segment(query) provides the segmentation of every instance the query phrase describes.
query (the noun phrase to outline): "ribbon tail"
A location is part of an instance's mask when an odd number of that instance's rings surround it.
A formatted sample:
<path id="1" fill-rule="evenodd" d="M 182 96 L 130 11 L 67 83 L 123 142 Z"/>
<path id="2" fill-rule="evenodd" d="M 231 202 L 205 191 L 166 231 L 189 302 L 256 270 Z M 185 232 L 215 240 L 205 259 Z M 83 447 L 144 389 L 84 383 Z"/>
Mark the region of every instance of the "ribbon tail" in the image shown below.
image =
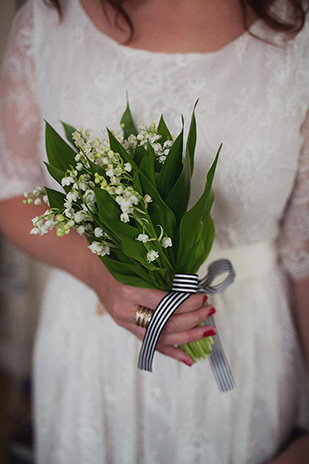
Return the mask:
<path id="1" fill-rule="evenodd" d="M 199 281 L 198 288 L 198 292 L 201 292 L 209 294 L 215 294 L 224 290 L 234 282 L 235 276 L 235 272 L 231 263 L 231 262 L 225 259 L 221 259 L 212 262 L 208 269 L 208 273 L 204 278 Z M 215 343 L 212 346 L 212 351 L 209 357 L 210 364 L 216 381 L 219 388 L 220 392 L 225 392 L 230 391 L 236 388 L 236 385 L 219 336 L 218 331 L 216 333 L 213 337 Z M 216 285 L 211 285 L 217 276 L 228 273 L 223 281 Z M 203 325 L 211 324 L 216 328 L 215 322 L 213 316 L 209 316 L 204 322 Z"/>
<path id="2" fill-rule="evenodd" d="M 213 337 L 215 343 L 212 346 L 212 350 L 209 356 L 209 361 L 216 381 L 219 388 L 220 392 L 227 392 L 232 390 L 236 388 L 236 384 L 233 377 L 229 364 L 226 358 L 220 338 L 217 331 Z M 203 323 L 203 325 L 207 325 L 212 324 L 216 329 L 216 325 L 213 316 L 209 316 Z"/>

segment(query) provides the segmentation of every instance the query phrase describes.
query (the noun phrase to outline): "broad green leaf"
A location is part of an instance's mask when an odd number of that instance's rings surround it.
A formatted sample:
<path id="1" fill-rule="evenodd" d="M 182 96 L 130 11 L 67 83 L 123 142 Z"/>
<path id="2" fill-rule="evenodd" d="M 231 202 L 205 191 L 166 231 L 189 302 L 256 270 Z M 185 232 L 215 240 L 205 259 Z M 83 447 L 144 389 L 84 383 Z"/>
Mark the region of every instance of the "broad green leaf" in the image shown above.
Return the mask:
<path id="1" fill-rule="evenodd" d="M 45 190 L 48 197 L 49 203 L 51 208 L 62 209 L 64 208 L 65 196 L 64 194 L 56 190 L 45 187 Z"/>
<path id="2" fill-rule="evenodd" d="M 117 153 L 119 153 L 125 163 L 128 162 L 131 164 L 134 169 L 135 169 L 139 168 L 133 159 L 118 140 L 116 138 L 109 129 L 107 129 L 108 133 L 111 150 L 112 150 Z"/>
<path id="3" fill-rule="evenodd" d="M 108 192 L 102 189 L 98 188 L 93 188 L 96 199 L 98 214 L 99 219 L 106 229 L 110 230 L 109 223 L 116 222 L 120 221 L 121 210 Z"/>
<path id="4" fill-rule="evenodd" d="M 212 248 L 213 243 L 215 236 L 215 229 L 213 221 L 209 214 L 207 221 L 203 225 L 203 234 L 198 243 L 198 246 L 196 252 L 196 256 L 194 264 L 190 272 L 197 273 L 199 269 L 206 260 L 207 259 Z"/>
<path id="5" fill-rule="evenodd" d="M 61 170 L 50 164 L 46 162 L 44 162 L 45 166 L 46 166 L 49 173 L 61 186 L 61 181 L 64 176 L 65 178 L 65 174 L 64 171 Z M 68 186 L 62 187 L 64 186 L 61 187 L 66 191 L 70 191 L 72 187 Z"/>
<path id="6" fill-rule="evenodd" d="M 144 156 L 146 151 L 144 147 L 145 146 L 137 145 L 135 149 L 134 159 L 135 163 L 139 166 Z"/>
<path id="7" fill-rule="evenodd" d="M 195 110 L 198 100 L 197 100 L 194 106 L 186 146 L 185 158 L 182 170 L 176 182 L 166 198 L 166 203 L 173 211 L 176 217 L 177 222 L 178 224 L 187 210 L 190 197 L 191 185 L 190 185 L 194 164 L 194 156 L 196 141 L 196 127 Z"/>
<path id="8" fill-rule="evenodd" d="M 156 220 L 159 221 L 152 224 L 155 226 L 158 224 L 164 225 L 165 232 L 170 236 L 174 235 L 173 234 L 176 223 L 175 216 L 171 209 L 165 203 L 158 192 L 156 187 L 151 183 L 143 173 L 140 173 L 140 179 L 142 187 L 144 194 L 149 194 L 152 198 L 153 202 L 149 204 L 149 213 L 152 217 L 155 208 Z"/>
<path id="9" fill-rule="evenodd" d="M 149 288 L 155 288 L 154 282 L 150 279 L 150 273 L 141 266 L 138 262 L 134 262 L 124 254 L 121 250 L 116 248 L 111 248 L 111 255 L 106 255 L 103 257 L 99 256 L 100 259 L 110 272 L 119 282 L 127 285 L 131 285 L 136 287 Z M 91 243 L 97 239 L 91 238 L 87 237 L 88 242 Z"/>
<path id="10" fill-rule="evenodd" d="M 126 139 L 132 134 L 137 136 L 137 130 L 134 123 L 130 109 L 129 102 L 127 98 L 127 104 L 126 109 L 121 119 L 121 123 L 124 136 L 125 140 Z"/>
<path id="11" fill-rule="evenodd" d="M 146 176 L 153 185 L 155 185 L 155 164 L 156 156 L 153 149 L 151 145 L 148 140 L 147 147 L 147 148 L 139 166 L 140 171 Z"/>
<path id="12" fill-rule="evenodd" d="M 194 206 L 190 210 L 185 213 L 180 222 L 179 235 L 179 250 L 177 262 L 177 268 L 178 272 L 188 272 L 185 267 L 186 260 L 186 256 L 193 245 L 195 243 L 199 228 L 200 221 L 209 213 L 213 199 L 212 184 L 219 155 L 222 147 L 222 143 L 217 152 L 214 162 L 208 172 L 205 188 L 203 194 Z M 185 269 L 181 271 L 184 266 Z"/>
<path id="13" fill-rule="evenodd" d="M 109 221 L 109 226 L 115 233 L 118 236 L 121 241 L 123 237 L 127 238 L 134 239 L 137 237 L 139 233 L 139 229 L 127 223 L 120 221 L 119 216 L 117 221 Z"/>
<path id="14" fill-rule="evenodd" d="M 116 271 L 111 263 L 105 255 L 102 259 L 102 261 L 105 265 L 109 271 L 117 281 L 125 285 L 127 285 L 139 288 L 155 288 L 155 286 L 152 282 L 148 282 L 133 274 L 129 275 L 130 274 L 122 274 Z"/>
<path id="15" fill-rule="evenodd" d="M 151 282 L 157 288 L 161 288 L 160 279 L 165 279 L 166 273 L 165 269 L 158 270 L 154 270 L 150 271 L 149 264 L 148 262 L 146 267 L 133 258 L 131 258 L 124 254 L 120 248 L 113 248 L 112 254 L 117 256 L 117 262 L 129 264 L 132 266 L 132 270 L 141 278 L 145 281 Z"/>
<path id="16" fill-rule="evenodd" d="M 161 169 L 157 182 L 157 187 L 160 194 L 165 201 L 169 193 L 177 181 L 179 177 L 183 167 L 182 153 L 183 147 L 183 128 L 181 132 L 178 136 L 174 142 L 168 154 L 165 162 Z"/>
<path id="17" fill-rule="evenodd" d="M 157 131 L 161 136 L 160 143 L 162 144 L 167 140 L 172 140 L 172 136 L 164 120 L 163 115 L 161 115 L 160 119 L 158 124 Z"/>
<path id="18" fill-rule="evenodd" d="M 112 150 L 120 154 L 125 162 L 130 162 L 134 170 L 135 170 L 139 173 L 139 177 L 142 189 L 144 194 L 149 194 L 152 198 L 154 203 L 157 203 L 157 205 L 161 210 L 161 222 L 159 223 L 165 224 L 166 230 L 169 235 L 173 234 L 173 232 L 175 225 L 175 217 L 173 213 L 163 200 L 157 190 L 155 186 L 144 174 L 126 151 L 112 133 L 108 130 L 110 141 L 110 145 Z M 150 204 L 150 210 L 152 205 Z"/>
<path id="19" fill-rule="evenodd" d="M 143 196 L 143 192 L 139 177 L 139 175 L 137 171 L 134 172 L 133 182 L 133 186 L 134 190 L 138 192 L 139 193 Z"/>
<path id="20" fill-rule="evenodd" d="M 194 156 L 196 144 L 197 137 L 196 120 L 195 115 L 195 111 L 198 101 L 198 99 L 195 103 L 192 114 L 189 131 L 187 139 L 186 150 L 186 157 L 188 157 L 190 162 L 190 177 L 192 177 L 194 166 Z"/>
<path id="21" fill-rule="evenodd" d="M 45 136 L 46 150 L 49 163 L 59 169 L 65 172 L 71 166 L 75 166 L 76 163 L 74 158 L 76 154 L 75 152 L 50 125 L 47 121 L 45 121 L 46 125 L 45 130 Z"/>
<path id="22" fill-rule="evenodd" d="M 147 260 L 147 250 L 144 244 L 134 238 L 127 237 L 122 235 L 121 243 L 122 247 L 122 251 L 128 256 L 133 259 L 141 263 L 146 268 L 150 271 L 165 271 L 165 269 L 159 266 L 160 261 L 156 261 L 149 263 Z"/>
<path id="23" fill-rule="evenodd" d="M 186 158 L 183 168 L 176 182 L 171 190 L 168 194 L 166 199 L 166 203 L 174 213 L 176 218 L 177 224 L 179 224 L 181 219 L 187 210 L 190 196 L 190 172 L 188 158 Z"/>
<path id="24" fill-rule="evenodd" d="M 198 244 L 194 244 L 188 251 L 183 254 L 181 262 L 176 264 L 176 272 L 189 273 L 190 273 L 193 267 L 196 259 L 196 255 L 198 247 Z"/>
<path id="25" fill-rule="evenodd" d="M 75 150 L 77 150 L 77 148 L 75 144 L 75 142 L 71 134 L 77 130 L 72 126 L 62 121 L 60 121 L 63 126 L 67 140 L 74 146 Z"/>
<path id="26" fill-rule="evenodd" d="M 107 256 L 102 257 L 102 261 L 115 278 L 120 282 L 127 285 L 131 285 L 136 287 L 153 288 L 154 284 L 149 277 L 149 273 L 144 271 L 140 272 L 142 268 L 138 263 L 127 263 L 119 262 L 106 255 Z M 141 272 L 142 276 L 138 274 Z"/>

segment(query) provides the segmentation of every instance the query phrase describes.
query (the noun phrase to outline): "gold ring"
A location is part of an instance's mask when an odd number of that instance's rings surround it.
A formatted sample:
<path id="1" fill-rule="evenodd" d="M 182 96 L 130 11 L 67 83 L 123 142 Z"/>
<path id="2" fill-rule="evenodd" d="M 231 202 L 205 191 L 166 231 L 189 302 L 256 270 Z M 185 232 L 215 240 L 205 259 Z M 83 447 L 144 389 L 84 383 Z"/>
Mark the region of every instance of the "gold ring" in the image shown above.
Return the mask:
<path id="1" fill-rule="evenodd" d="M 135 318 L 135 324 L 138 326 L 145 328 L 149 325 L 151 319 L 154 312 L 154 311 L 150 309 L 143 306 L 142 306 L 136 311 Z"/>

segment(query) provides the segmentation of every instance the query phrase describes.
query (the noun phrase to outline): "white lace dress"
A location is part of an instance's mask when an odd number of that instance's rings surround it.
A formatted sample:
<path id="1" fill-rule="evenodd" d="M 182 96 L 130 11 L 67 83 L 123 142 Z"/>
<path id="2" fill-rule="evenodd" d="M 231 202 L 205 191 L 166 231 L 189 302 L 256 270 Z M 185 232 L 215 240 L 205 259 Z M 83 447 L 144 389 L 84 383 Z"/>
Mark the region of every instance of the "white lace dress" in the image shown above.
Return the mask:
<path id="1" fill-rule="evenodd" d="M 237 385 L 237 390 L 223 394 L 218 391 L 208 360 L 189 367 L 156 352 L 152 374 L 136 369 L 140 343 L 133 335 L 116 325 L 108 313 L 97 315 L 97 298 L 93 291 L 64 272 L 53 269 L 45 292 L 34 354 L 34 402 L 37 460 L 39 464 L 261 464 L 273 456 L 289 436 L 296 424 L 304 423 L 304 365 L 293 321 L 293 304 L 289 289 L 289 278 L 301 279 L 309 276 L 309 119 L 305 125 L 309 96 L 309 24 L 291 41 L 284 45 L 282 33 L 271 31 L 260 19 L 252 27 L 252 32 L 281 44 L 282 48 L 254 39 L 247 32 L 217 52 L 174 54 L 133 49 L 117 44 L 95 27 L 77 0 L 64 1 L 64 20 L 59 25 L 56 11 L 45 6 L 42 0 L 29 0 L 16 14 L 1 75 L 1 198 L 13 197 L 40 185 L 53 185 L 42 163 L 45 158 L 43 117 L 61 133 L 60 120 L 98 130 L 103 127 L 117 128 L 125 103 L 125 93 L 128 89 L 134 119 L 149 122 L 158 119 L 162 111 L 175 134 L 180 128 L 180 113 L 184 114 L 187 124 L 194 103 L 197 98 L 198 142 L 191 204 L 196 200 L 203 187 L 205 173 L 220 143 L 224 143 L 215 181 L 214 219 L 216 226 L 216 249 L 212 255 L 230 257 L 238 274 L 236 281 L 225 293 L 209 298 L 217 310 L 215 321 Z"/>

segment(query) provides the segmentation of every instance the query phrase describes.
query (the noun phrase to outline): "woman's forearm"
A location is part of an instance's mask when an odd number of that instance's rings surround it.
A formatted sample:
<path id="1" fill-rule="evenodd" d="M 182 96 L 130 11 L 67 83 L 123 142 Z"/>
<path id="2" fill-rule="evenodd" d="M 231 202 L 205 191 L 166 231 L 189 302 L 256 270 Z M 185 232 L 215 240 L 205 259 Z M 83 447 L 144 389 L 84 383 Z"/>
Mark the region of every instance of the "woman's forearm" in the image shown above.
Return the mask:
<path id="1" fill-rule="evenodd" d="M 306 434 L 291 444 L 280 456 L 273 460 L 268 463 L 269 464 L 308 464 L 309 448 L 309 434 Z"/>
<path id="2" fill-rule="evenodd" d="M 309 277 L 299 280 L 292 280 L 293 287 L 295 307 L 295 317 L 303 349 L 304 354 L 306 361 L 307 367 L 309 367 Z"/>
<path id="3" fill-rule="evenodd" d="M 301 280 L 293 280 L 292 284 L 294 296 L 294 314 L 305 358 L 307 362 L 307 367 L 309 364 L 309 277 Z M 268 464 L 307 464 L 309 455 L 309 433 L 291 443 L 287 449 L 275 459 Z"/>
<path id="4" fill-rule="evenodd" d="M 32 227 L 31 219 L 42 214 L 47 208 L 47 206 L 41 205 L 36 206 L 22 204 L 23 197 L 17 197 L 0 202 L 0 227 L 11 243 L 29 255 L 52 266 L 59 268 L 68 272 L 91 287 L 93 284 L 91 275 L 94 269 L 99 269 L 100 279 L 113 278 L 105 267 L 100 261 L 97 256 L 93 255 L 87 246 L 87 242 L 84 236 L 79 236 L 73 229 L 68 235 L 61 237 L 57 237 L 55 231 L 51 231 L 43 236 L 34 235 L 30 235 L 30 231 Z"/>

